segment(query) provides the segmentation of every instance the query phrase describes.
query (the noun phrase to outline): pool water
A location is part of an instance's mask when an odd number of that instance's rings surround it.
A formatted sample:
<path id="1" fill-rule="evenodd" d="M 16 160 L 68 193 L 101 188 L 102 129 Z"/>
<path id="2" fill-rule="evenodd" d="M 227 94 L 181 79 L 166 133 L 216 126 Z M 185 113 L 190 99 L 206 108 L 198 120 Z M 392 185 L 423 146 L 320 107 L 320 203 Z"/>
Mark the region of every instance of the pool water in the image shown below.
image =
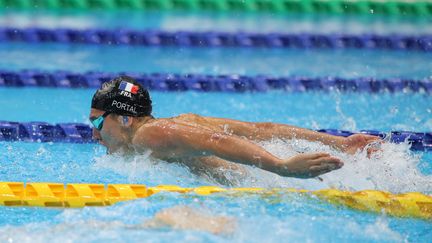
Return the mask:
<path id="1" fill-rule="evenodd" d="M 142 240 L 153 242 L 185 241 L 212 242 L 228 241 L 273 242 L 288 239 L 293 242 L 314 241 L 345 241 L 372 242 L 376 241 L 393 242 L 413 241 L 422 242 L 416 239 L 430 239 L 429 223 L 422 221 L 411 220 L 409 224 L 403 224 L 401 219 L 394 219 L 342 209 L 337 209 L 329 205 L 320 203 L 316 200 L 298 197 L 284 196 L 276 200 L 251 197 L 236 198 L 230 199 L 214 197 L 198 198 L 168 195 L 160 195 L 148 199 L 119 204 L 109 208 L 87 208 L 80 210 L 69 210 L 65 211 L 44 209 L 7 209 L 8 213 L 12 218 L 18 214 L 23 214 L 30 218 L 38 219 L 23 226 L 12 225 L 4 226 L 0 229 L 0 239 L 4 240 L 13 239 L 17 241 L 43 241 L 47 239 L 53 240 L 80 241 L 91 242 L 103 240 L 124 242 Z M 149 216 L 161 209 L 173 206 L 178 204 L 185 204 L 203 211 L 209 211 L 222 215 L 229 215 L 237 218 L 237 229 L 234 235 L 219 236 L 197 231 L 174 231 L 167 229 L 130 229 L 129 225 L 136 225 L 150 218 Z M 417 228 L 417 233 L 412 233 L 412 228 Z M 338 211 L 337 217 L 331 212 Z"/>
<path id="2" fill-rule="evenodd" d="M 421 241 L 430 237 L 430 222 L 416 219 L 401 219 L 337 208 L 316 200 L 293 195 L 283 195 L 273 201 L 257 197 L 229 198 L 214 196 L 207 198 L 166 194 L 137 201 L 124 203 L 108 208 L 92 208 L 63 210 L 35 208 L 1 208 L 0 239 L 33 240 L 60 239 L 66 235 L 71 241 L 76 240 L 94 241 L 99 239 L 127 241 L 150 237 L 156 241 L 196 239 L 202 241 L 251 240 L 268 240 L 275 241 L 281 237 L 288 237 L 294 241 L 348 240 L 363 241 Z M 384 131 L 401 129 L 406 130 L 431 131 L 430 96 L 419 94 L 344 94 L 271 92 L 254 94 L 198 93 L 191 92 L 175 93 L 152 92 L 156 117 L 167 117 L 187 112 L 255 121 L 269 121 L 292 124 L 316 129 L 334 127 L 354 130 L 375 128 Z M 0 148 L 1 157 L 0 175 L 3 181 L 109 183 L 138 183 L 153 186 L 161 184 L 173 184 L 189 187 L 208 185 L 225 186 L 212 179 L 196 176 L 182 166 L 153 160 L 145 156 L 126 158 L 118 156 L 107 156 L 103 147 L 93 144 L 82 144 L 2 142 Z M 342 158 L 346 164 L 342 169 L 322 176 L 324 181 L 283 178 L 255 168 L 246 167 L 249 175 L 245 178 L 231 178 L 231 186 L 288 187 L 313 190 L 331 187 L 350 190 L 375 189 L 397 193 L 413 191 L 432 193 L 432 153 L 410 152 L 408 144 L 387 144 L 377 158 L 367 159 L 365 155 L 348 156 L 321 145 L 299 141 L 275 141 L 263 144 L 268 150 L 282 157 L 287 157 L 299 151 L 326 151 Z M 15 121 L 86 122 L 92 90 L 0 88 L 2 119 Z M 236 217 L 238 228 L 233 235 L 218 236 L 196 231 L 183 232 L 166 229 L 129 229 L 128 225 L 135 225 L 146 221 L 158 210 L 177 204 L 185 204 L 202 211 Z"/>
<path id="3" fill-rule="evenodd" d="M 103 240 L 124 242 L 135 241 L 167 242 L 174 241 L 223 242 L 227 241 L 270 242 L 285 240 L 295 242 L 345 241 L 362 242 L 428 242 L 432 238 L 431 221 L 408 218 L 398 218 L 357 211 L 331 205 L 312 198 L 295 194 L 275 195 L 271 197 L 248 196 L 240 197 L 227 197 L 216 195 L 205 197 L 165 193 L 104 208 L 62 209 L 0 207 L 0 241 L 17 242 L 75 241 L 94 242 Z M 289 187 L 314 190 L 330 187 L 349 190 L 375 189 L 399 193 L 414 191 L 432 195 L 432 153 L 409 151 L 409 144 L 384 144 L 381 151 L 368 159 L 363 152 L 350 156 L 323 145 L 299 140 L 287 141 L 275 140 L 261 143 L 267 150 L 281 157 L 288 157 L 303 151 L 325 151 L 341 158 L 346 163 L 343 168 L 322 176 L 323 180 L 284 178 L 246 165 L 247 176 L 236 176 L 235 172 L 226 171 L 229 185 L 224 185 L 214 179 L 195 175 L 183 166 L 153 159 L 147 155 L 128 157 L 105 154 L 105 149 L 98 144 L 0 142 L 0 176 L 3 181 L 86 183 L 138 183 L 153 186 L 161 184 L 174 184 L 185 187 L 193 187 L 205 185 L 257 187 Z M 330 50 L 307 50 L 229 49 L 139 48 L 104 46 L 0 43 L 0 69 L 13 70 L 25 69 L 86 71 L 93 70 L 115 72 L 124 71 L 223 74 L 254 74 L 358 77 L 369 76 L 379 78 L 386 77 L 427 78 L 432 76 L 431 53 L 386 51 Z M 351 130 L 374 129 L 383 131 L 402 130 L 425 132 L 432 130 L 432 97 L 425 93 L 370 94 L 360 93 L 316 92 L 294 93 L 278 91 L 265 93 L 245 93 L 151 92 L 155 117 L 168 117 L 190 112 L 208 116 L 224 117 L 252 121 L 267 121 L 290 124 L 314 129 L 331 128 Z M 89 104 L 94 90 L 85 89 L 21 88 L 0 88 L 0 120 L 12 121 L 81 122 L 88 123 Z M 177 205 L 186 205 L 200 211 L 235 218 L 237 227 L 232 235 L 216 235 L 194 230 L 180 231 L 167 228 L 151 229 L 139 226 L 160 210 Z M 92 20 L 86 23 L 102 27 L 117 20 L 88 17 Z M 175 17 L 156 16 L 152 27 L 161 28 L 161 21 Z M 343 21 L 336 19 L 336 28 L 344 27 Z M 219 18 L 209 18 L 211 28 Z M 406 27 L 408 32 L 417 33 L 415 28 Z M 365 22 L 353 22 L 365 29 Z M 406 26 L 420 26 L 407 20 Z"/>
<path id="4" fill-rule="evenodd" d="M 46 44 L 0 43 L 0 69 L 15 70 L 27 69 L 56 70 L 64 70 L 80 72 L 92 70 L 115 72 L 157 72 L 211 74 L 231 74 L 252 75 L 265 74 L 275 76 L 283 76 L 294 75 L 314 77 L 335 76 L 347 78 L 365 77 L 423 79 L 431 77 L 432 63 L 432 52 L 424 52 L 395 51 L 379 50 L 355 50 L 309 49 L 303 50 L 291 49 L 231 48 L 182 48 L 166 47 L 162 48 L 102 45 L 80 45 Z"/>

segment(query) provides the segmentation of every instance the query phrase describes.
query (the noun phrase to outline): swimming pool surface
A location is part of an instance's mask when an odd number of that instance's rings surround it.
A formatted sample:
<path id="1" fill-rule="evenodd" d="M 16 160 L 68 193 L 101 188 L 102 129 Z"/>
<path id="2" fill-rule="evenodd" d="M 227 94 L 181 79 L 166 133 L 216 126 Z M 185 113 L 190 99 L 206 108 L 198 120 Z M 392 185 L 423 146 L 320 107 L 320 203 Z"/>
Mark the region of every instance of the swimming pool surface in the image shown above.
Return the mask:
<path id="1" fill-rule="evenodd" d="M 200 197 L 171 194 L 158 194 L 149 198 L 127 202 L 104 208 L 60 209 L 0 207 L 0 241 L 16 242 L 27 241 L 37 242 L 56 241 L 76 242 L 117 241 L 123 242 L 138 241 L 164 242 L 177 241 L 218 242 L 232 241 L 245 242 L 282 241 L 307 242 L 430 242 L 432 225 L 430 221 L 407 218 L 399 218 L 362 212 L 334 206 L 315 199 L 293 194 L 265 198 L 256 196 L 234 197 L 211 196 Z M 92 70 L 115 72 L 123 71 L 222 74 L 266 74 L 278 76 L 285 75 L 359 77 L 367 76 L 381 78 L 385 77 L 428 78 L 432 77 L 432 57 L 430 53 L 385 51 L 345 50 L 341 51 L 323 50 L 213 49 L 143 48 L 44 44 L 0 43 L 0 69 L 9 70 L 35 69 L 46 70 L 67 70 L 81 72 Z M 373 129 L 384 131 L 401 130 L 425 132 L 432 130 L 432 98 L 429 94 L 415 93 L 379 94 L 310 92 L 300 93 L 273 91 L 265 93 L 233 93 L 151 92 L 155 117 L 167 117 L 189 112 L 210 116 L 224 117 L 252 121 L 267 121 L 285 123 L 314 129 L 333 128 L 350 130 Z M 181 165 L 158 161 L 144 155 L 125 158 L 117 155 L 106 155 L 104 147 L 94 144 L 0 142 L 0 177 L 2 181 L 100 183 L 140 183 L 152 186 L 162 184 L 174 184 L 186 187 L 222 184 L 212 179 L 195 175 Z M 288 157 L 300 151 L 325 151 L 341 158 L 346 163 L 343 168 L 322 176 L 323 180 L 285 178 L 254 168 L 245 166 L 248 173 L 244 178 L 227 171 L 230 186 L 259 187 L 290 187 L 313 190 L 332 187 L 349 190 L 375 189 L 399 193 L 414 191 L 432 195 L 432 153 L 410 151 L 408 144 L 384 144 L 381 152 L 369 160 L 363 152 L 350 157 L 323 145 L 301 141 L 276 141 L 261 143 L 265 148 L 281 157 Z M 0 120 L 12 121 L 79 122 L 87 122 L 91 97 L 94 91 L 88 89 L 13 88 L 0 88 Z M 214 214 L 235 217 L 238 224 L 233 235 L 218 235 L 197 231 L 180 231 L 167 228 L 157 229 L 145 228 L 138 226 L 152 217 L 158 210 L 180 204 Z M 107 17 L 85 23 L 100 26 L 113 22 L 121 24 L 129 21 Z M 157 16 L 149 27 L 162 27 L 163 20 L 172 21 L 171 17 Z M 406 27 L 406 32 L 421 33 L 429 30 Z M 336 29 L 346 26 L 337 18 L 331 26 Z M 277 22 L 282 30 L 282 20 L 268 16 L 270 23 Z M 352 20 L 362 29 L 366 29 L 364 22 Z M 406 21 L 406 25 L 415 27 L 422 24 Z M 215 17 L 210 17 L 208 26 L 212 26 Z M 132 27 L 136 29 L 141 20 L 137 20 Z M 390 22 L 381 25 L 391 27 Z M 276 28 L 278 24 L 267 24 Z"/>
<path id="2" fill-rule="evenodd" d="M 356 50 L 352 49 L 340 50 L 318 50 L 237 48 L 175 48 L 171 47 L 163 48 L 99 45 L 79 45 L 45 44 L 0 43 L 0 69 L 15 70 L 23 69 L 62 70 L 77 71 L 82 72 L 91 70 L 117 72 L 161 72 L 184 73 L 221 74 L 244 74 L 248 75 L 265 74 L 276 76 L 301 75 L 314 77 L 335 76 L 350 78 L 361 77 L 390 78 L 397 77 L 415 79 L 431 78 L 432 65 L 432 52 L 424 52 L 392 51 L 380 50 Z"/>

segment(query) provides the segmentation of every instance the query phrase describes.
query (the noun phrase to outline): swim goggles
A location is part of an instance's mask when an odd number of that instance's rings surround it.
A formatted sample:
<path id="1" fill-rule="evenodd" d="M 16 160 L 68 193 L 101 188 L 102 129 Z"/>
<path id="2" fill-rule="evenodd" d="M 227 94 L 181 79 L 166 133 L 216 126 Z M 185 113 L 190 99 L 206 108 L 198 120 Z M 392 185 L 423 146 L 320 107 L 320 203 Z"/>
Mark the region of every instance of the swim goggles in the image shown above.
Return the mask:
<path id="1" fill-rule="evenodd" d="M 93 127 L 100 131 L 101 130 L 103 126 L 104 120 L 111 112 L 107 111 L 105 113 L 97 118 L 93 119 L 90 119 L 91 123 L 92 123 Z"/>

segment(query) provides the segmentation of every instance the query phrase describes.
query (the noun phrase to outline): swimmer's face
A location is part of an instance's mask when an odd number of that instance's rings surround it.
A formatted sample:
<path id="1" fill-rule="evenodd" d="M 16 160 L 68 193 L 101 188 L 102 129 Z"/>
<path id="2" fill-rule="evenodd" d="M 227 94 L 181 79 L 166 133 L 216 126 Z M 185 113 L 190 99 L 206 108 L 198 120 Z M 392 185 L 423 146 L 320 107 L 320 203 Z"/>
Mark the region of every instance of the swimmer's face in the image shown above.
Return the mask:
<path id="1" fill-rule="evenodd" d="M 98 130 L 93 127 L 92 136 L 93 134 L 93 139 L 97 141 L 102 145 L 106 146 L 108 148 L 108 152 L 111 153 L 116 151 L 123 146 L 124 137 L 122 132 L 122 128 L 119 122 L 118 116 L 114 114 L 109 114 L 104 120 L 102 129 Z M 104 111 L 92 108 L 90 112 L 89 119 L 93 120 L 101 116 L 105 113 Z"/>

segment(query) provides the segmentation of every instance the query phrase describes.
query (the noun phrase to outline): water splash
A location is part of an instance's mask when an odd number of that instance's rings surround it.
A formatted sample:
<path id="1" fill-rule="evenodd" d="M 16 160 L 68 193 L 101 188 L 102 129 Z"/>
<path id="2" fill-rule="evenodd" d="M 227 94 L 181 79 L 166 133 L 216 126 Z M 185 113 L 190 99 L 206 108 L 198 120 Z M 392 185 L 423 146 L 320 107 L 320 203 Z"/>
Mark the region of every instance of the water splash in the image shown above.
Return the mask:
<path id="1" fill-rule="evenodd" d="M 341 118 L 343 122 L 342 127 L 342 129 L 354 131 L 357 130 L 357 126 L 356 122 L 354 118 L 350 116 L 347 116 L 343 111 L 341 105 L 341 91 L 337 90 L 336 90 L 332 96 L 334 97 L 335 101 L 335 108 L 336 112 Z"/>
<path id="2" fill-rule="evenodd" d="M 326 152 L 341 159 L 346 164 L 340 169 L 321 176 L 322 182 L 312 179 L 302 180 L 290 178 L 286 178 L 278 181 L 282 182 L 273 186 L 292 186 L 307 189 L 334 188 L 349 190 L 362 190 L 367 189 L 384 190 L 396 193 L 400 193 L 412 191 L 417 191 L 425 193 L 432 193 L 432 176 L 423 174 L 419 171 L 418 166 L 421 161 L 419 154 L 412 153 L 409 149 L 409 144 L 405 143 L 400 144 L 384 143 L 381 147 L 382 150 L 367 159 L 366 151 L 362 151 L 353 155 L 349 155 L 319 143 L 310 142 L 302 140 L 295 140 L 287 141 L 275 140 L 277 141 L 267 142 L 262 144 L 267 150 L 280 157 L 285 158 L 293 155 L 297 152 Z"/>
<path id="3" fill-rule="evenodd" d="M 192 174 L 187 168 L 176 163 L 171 163 L 153 158 L 150 151 L 146 151 L 144 154 L 132 156 L 123 156 L 119 154 L 101 156 L 95 159 L 95 163 L 93 166 L 93 170 L 97 171 L 103 169 L 107 169 L 112 170 L 119 174 L 127 177 L 127 183 L 142 183 L 147 185 L 170 184 L 197 186 L 200 182 L 199 177 Z"/>
<path id="4" fill-rule="evenodd" d="M 379 216 L 381 217 L 378 217 L 375 223 L 367 225 L 364 229 L 365 230 L 360 230 L 360 231 L 365 233 L 371 238 L 378 241 L 387 240 L 398 242 L 409 242 L 407 241 L 408 240 L 398 233 L 392 230 L 389 226 L 388 219 L 383 216 Z"/>
<path id="5" fill-rule="evenodd" d="M 250 166 L 240 166 L 246 170 L 246 175 L 228 170 L 219 171 L 224 174 L 228 181 L 225 185 L 244 187 L 262 187 L 266 188 L 285 187 L 314 190 L 329 188 L 334 188 L 353 191 L 371 189 L 389 191 L 395 193 L 401 193 L 415 191 L 426 193 L 432 193 L 432 176 L 422 174 L 418 167 L 421 162 L 421 155 L 410 152 L 408 143 L 397 144 L 389 143 L 383 143 L 380 151 L 368 158 L 365 151 L 361 151 L 353 155 L 349 155 L 325 145 L 318 143 L 295 139 L 287 141 L 275 140 L 259 143 L 270 152 L 281 158 L 288 158 L 300 152 L 326 152 L 341 159 L 346 164 L 340 169 L 320 176 L 322 181 L 315 178 L 309 179 L 287 178 Z M 199 176 L 192 174 L 190 170 L 180 164 L 170 163 L 152 158 L 150 152 L 141 155 L 125 157 L 118 155 L 104 156 L 96 159 L 93 170 L 109 169 L 127 177 L 129 183 L 144 183 L 152 185 L 163 184 L 175 184 L 186 187 L 205 185 L 223 185 L 220 181 L 207 176 Z"/>

